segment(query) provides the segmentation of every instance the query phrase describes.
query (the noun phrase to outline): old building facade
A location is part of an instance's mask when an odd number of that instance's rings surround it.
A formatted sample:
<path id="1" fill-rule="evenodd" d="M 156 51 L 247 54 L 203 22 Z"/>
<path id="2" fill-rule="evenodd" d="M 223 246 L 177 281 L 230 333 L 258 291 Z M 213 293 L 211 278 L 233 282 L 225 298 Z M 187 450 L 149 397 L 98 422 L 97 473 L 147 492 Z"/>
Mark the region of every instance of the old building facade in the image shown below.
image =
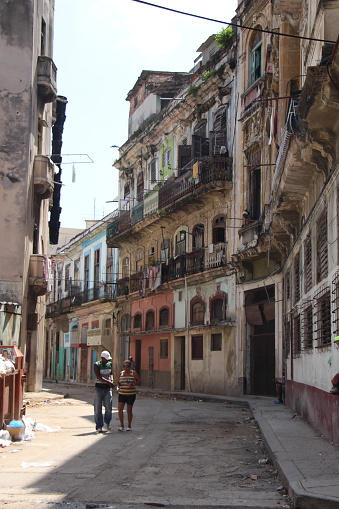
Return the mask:
<path id="1" fill-rule="evenodd" d="M 2 71 L 0 77 L 0 201 L 1 212 L 0 225 L 1 246 L 0 267 L 0 302 L 1 344 L 6 345 L 16 344 L 25 356 L 27 376 L 26 390 L 40 390 L 42 385 L 44 341 L 45 296 L 49 289 L 49 268 L 47 256 L 48 240 L 48 219 L 54 188 L 60 169 L 51 160 L 52 125 L 58 125 L 58 146 L 60 151 L 66 102 L 65 97 L 57 97 L 56 84 L 56 67 L 52 59 L 54 0 L 26 0 L 19 2 L 2 2 L 0 8 L 0 64 Z M 60 152 L 55 152 L 56 162 L 60 164 Z"/>

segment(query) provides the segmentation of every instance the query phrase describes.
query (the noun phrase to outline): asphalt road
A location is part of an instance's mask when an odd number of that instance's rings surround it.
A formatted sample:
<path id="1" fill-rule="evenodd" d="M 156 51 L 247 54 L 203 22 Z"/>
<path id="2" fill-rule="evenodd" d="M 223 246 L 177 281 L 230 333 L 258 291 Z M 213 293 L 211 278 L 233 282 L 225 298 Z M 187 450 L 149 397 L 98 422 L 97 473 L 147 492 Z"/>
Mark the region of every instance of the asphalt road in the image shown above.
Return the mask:
<path id="1" fill-rule="evenodd" d="M 37 431 L 35 440 L 18 442 L 0 451 L 0 506 L 9 509 L 92 509 L 96 508 L 133 509 L 169 506 L 173 508 L 253 508 L 270 509 L 290 507 L 288 501 L 262 443 L 258 428 L 248 408 L 228 403 L 173 399 L 159 396 L 138 395 L 134 410 L 133 431 L 118 433 L 117 398 L 115 394 L 112 431 L 101 435 L 94 434 L 94 426 L 91 388 L 82 388 L 65 399 L 32 401 L 27 412 L 28 417 L 49 427 L 61 427 L 59 432 Z"/>

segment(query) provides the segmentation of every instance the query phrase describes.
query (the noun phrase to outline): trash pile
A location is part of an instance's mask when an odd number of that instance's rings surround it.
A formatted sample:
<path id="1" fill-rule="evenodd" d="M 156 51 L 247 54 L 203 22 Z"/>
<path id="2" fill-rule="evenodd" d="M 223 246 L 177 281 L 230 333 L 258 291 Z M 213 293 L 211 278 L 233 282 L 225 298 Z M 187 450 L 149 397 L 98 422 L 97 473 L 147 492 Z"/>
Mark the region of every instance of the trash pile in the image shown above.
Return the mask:
<path id="1" fill-rule="evenodd" d="M 15 371 L 15 367 L 13 363 L 10 359 L 5 357 L 1 354 L 0 355 L 0 375 L 2 375 L 14 372 Z"/>
<path id="2" fill-rule="evenodd" d="M 22 420 L 12 420 L 9 424 L 5 425 L 5 429 L 0 431 L 0 448 L 7 447 L 16 441 L 30 441 L 35 439 L 35 433 L 39 431 L 51 433 L 52 432 L 59 432 L 61 428 L 59 427 L 50 427 L 41 423 L 36 422 L 31 418 L 23 416 Z"/>

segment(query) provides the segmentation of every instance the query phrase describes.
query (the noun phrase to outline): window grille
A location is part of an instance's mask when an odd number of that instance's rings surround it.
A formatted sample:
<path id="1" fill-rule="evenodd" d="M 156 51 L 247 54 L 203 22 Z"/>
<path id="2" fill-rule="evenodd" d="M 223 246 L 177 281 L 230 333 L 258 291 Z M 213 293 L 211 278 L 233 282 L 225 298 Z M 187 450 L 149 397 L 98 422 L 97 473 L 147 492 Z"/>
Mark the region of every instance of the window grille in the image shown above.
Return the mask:
<path id="1" fill-rule="evenodd" d="M 328 288 L 323 288 L 315 297 L 317 300 L 317 309 L 315 313 L 315 324 L 318 346 L 323 346 L 331 344 L 331 302 L 330 293 Z"/>
<path id="2" fill-rule="evenodd" d="M 191 339 L 192 351 L 192 360 L 202 360 L 203 358 L 203 335 L 193 335 Z"/>
<path id="3" fill-rule="evenodd" d="M 294 285 L 295 289 L 294 296 L 295 297 L 294 301 L 295 303 L 299 301 L 300 299 L 300 255 L 298 252 L 295 256 L 294 263 Z"/>
<path id="4" fill-rule="evenodd" d="M 312 247 L 311 236 L 309 233 L 304 243 L 304 266 L 305 288 L 305 292 L 308 292 L 312 287 L 313 282 L 312 273 Z"/>
<path id="5" fill-rule="evenodd" d="M 217 333 L 215 334 L 211 334 L 211 351 L 221 351 L 222 349 L 222 335 L 221 333 Z"/>
<path id="6" fill-rule="evenodd" d="M 327 276 L 328 272 L 328 256 L 327 233 L 327 212 L 325 209 L 317 221 L 317 232 L 316 236 L 317 244 L 317 282 L 321 281 Z"/>
<path id="7" fill-rule="evenodd" d="M 298 314 L 293 317 L 293 357 L 297 357 L 300 354 L 301 350 L 301 323 L 300 314 Z"/>
<path id="8" fill-rule="evenodd" d="M 155 182 L 157 179 L 157 173 L 156 169 L 157 167 L 156 163 L 156 159 L 154 159 L 150 162 L 149 167 L 150 181 L 153 182 Z"/>
<path id="9" fill-rule="evenodd" d="M 302 324 L 303 330 L 303 349 L 308 350 L 306 349 L 311 349 L 313 346 L 313 314 L 312 305 L 310 305 L 304 309 L 303 314 L 303 320 Z"/>
<path id="10" fill-rule="evenodd" d="M 168 339 L 160 339 L 160 359 L 168 359 Z"/>
<path id="11" fill-rule="evenodd" d="M 339 272 L 337 272 L 332 282 L 332 301 L 333 329 L 335 335 L 339 335 Z"/>

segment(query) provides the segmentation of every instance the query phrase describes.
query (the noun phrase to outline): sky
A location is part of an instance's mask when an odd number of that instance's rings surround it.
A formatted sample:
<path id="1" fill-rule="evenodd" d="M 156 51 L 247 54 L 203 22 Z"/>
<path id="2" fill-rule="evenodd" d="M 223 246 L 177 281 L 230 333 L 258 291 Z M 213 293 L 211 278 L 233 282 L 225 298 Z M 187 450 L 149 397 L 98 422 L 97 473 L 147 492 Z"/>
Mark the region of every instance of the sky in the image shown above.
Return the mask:
<path id="1" fill-rule="evenodd" d="M 211 35 L 218 32 L 227 25 L 194 18 L 166 11 L 130 0 L 55 0 L 54 50 L 53 59 L 57 67 L 57 82 L 58 94 L 67 97 L 66 121 L 64 127 L 62 152 L 63 156 L 61 203 L 61 228 L 86 228 L 85 219 L 100 219 L 116 209 L 117 204 L 105 202 L 116 199 L 118 192 L 118 170 L 112 166 L 120 154 L 112 145 L 122 146 L 127 139 L 129 103 L 125 99 L 143 70 L 189 72 L 193 67 L 198 47 Z M 227 22 L 233 18 L 238 0 L 153 0 L 155 4 Z M 71 181 L 74 161 L 75 182 Z"/>

